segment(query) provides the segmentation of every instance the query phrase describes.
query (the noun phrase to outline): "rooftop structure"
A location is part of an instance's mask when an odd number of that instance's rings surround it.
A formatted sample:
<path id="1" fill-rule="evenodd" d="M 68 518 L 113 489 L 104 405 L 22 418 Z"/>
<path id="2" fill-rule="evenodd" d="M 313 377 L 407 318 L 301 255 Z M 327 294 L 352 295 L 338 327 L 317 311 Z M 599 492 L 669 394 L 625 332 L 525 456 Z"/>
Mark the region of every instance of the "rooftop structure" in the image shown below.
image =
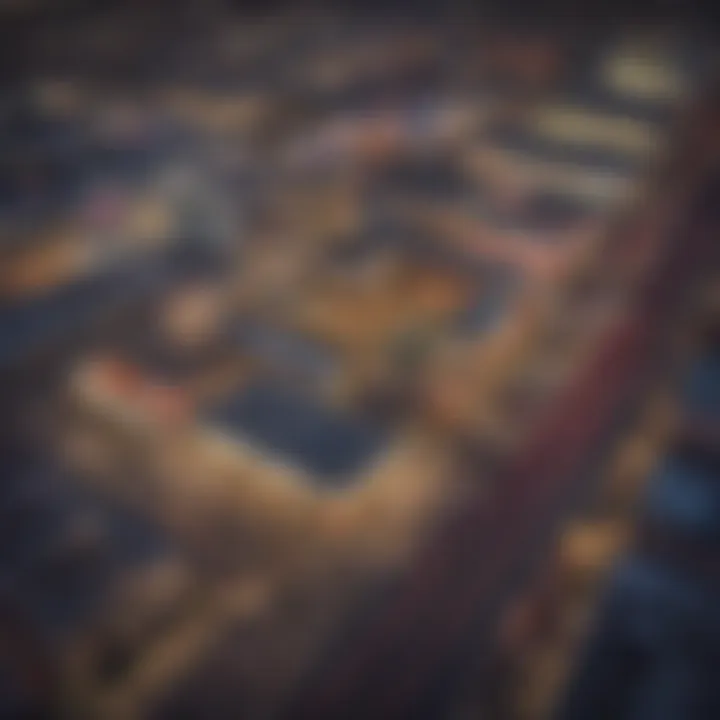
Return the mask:
<path id="1" fill-rule="evenodd" d="M 385 440 L 380 432 L 340 413 L 331 411 L 302 396 L 268 384 L 253 384 L 210 411 L 208 415 L 209 423 L 224 433 L 234 435 L 260 448 L 276 461 L 296 465 L 304 472 L 321 484 L 342 485 L 351 481 L 372 459 L 382 449 Z"/>

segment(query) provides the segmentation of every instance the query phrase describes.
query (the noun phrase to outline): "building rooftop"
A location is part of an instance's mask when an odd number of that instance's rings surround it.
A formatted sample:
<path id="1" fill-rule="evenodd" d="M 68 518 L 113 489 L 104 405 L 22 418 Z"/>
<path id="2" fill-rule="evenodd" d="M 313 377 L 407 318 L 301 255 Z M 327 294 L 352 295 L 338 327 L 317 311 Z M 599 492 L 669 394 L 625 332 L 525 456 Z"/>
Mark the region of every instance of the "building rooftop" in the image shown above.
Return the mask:
<path id="1" fill-rule="evenodd" d="M 100 270 L 16 303 L 8 302 L 0 308 L 0 365 L 6 365 L 22 358 L 37 347 L 52 341 L 56 338 L 66 338 L 79 329 L 88 328 L 104 314 L 121 305 L 162 291 L 172 277 L 172 266 L 168 266 L 167 258 L 164 252 L 128 260 L 117 266 Z"/>
<path id="2" fill-rule="evenodd" d="M 580 196 L 550 191 L 540 191 L 532 194 L 518 207 L 504 213 L 495 211 L 492 215 L 493 224 L 500 228 L 529 233 L 529 237 L 553 240 L 558 239 L 563 231 L 568 230 L 580 223 L 597 215 L 596 210 Z"/>
<path id="3" fill-rule="evenodd" d="M 182 347 L 158 335 L 157 331 L 145 330 L 137 336 L 122 344 L 122 350 L 129 360 L 155 379 L 173 383 L 191 379 L 221 357 L 225 348 L 221 342 L 204 343 L 200 346 Z"/>
<path id="4" fill-rule="evenodd" d="M 357 241 L 378 248 L 387 248 L 396 250 L 411 262 L 426 263 L 440 270 L 455 272 L 467 278 L 483 279 L 496 270 L 480 258 L 472 258 L 449 242 L 442 236 L 426 228 L 418 227 L 388 219 L 381 218 L 365 227 Z"/>
<path id="5" fill-rule="evenodd" d="M 336 367 L 336 359 L 331 349 L 323 343 L 289 330 L 257 322 L 243 321 L 234 329 L 234 338 L 241 348 L 262 364 L 262 369 L 285 376 L 289 379 L 295 378 L 311 384 L 316 384 L 329 375 Z"/>
<path id="6" fill-rule="evenodd" d="M 308 398 L 268 383 L 258 382 L 218 405 L 209 413 L 209 420 L 212 425 L 244 437 L 280 459 L 300 467 L 324 484 L 343 484 L 364 467 L 380 450 L 386 441 L 382 433 L 348 416 L 318 405 Z"/>
<path id="7" fill-rule="evenodd" d="M 15 597 L 49 635 L 63 635 L 86 625 L 94 613 L 101 611 L 103 602 L 114 581 L 130 568 L 138 567 L 164 556 L 170 551 L 170 546 L 156 527 L 107 500 L 83 489 L 79 479 L 50 463 L 43 461 L 8 479 L 10 486 L 3 488 L 1 520 L 3 545 L 6 551 L 2 577 L 13 587 Z"/>
<path id="8" fill-rule="evenodd" d="M 575 145 L 544 138 L 525 129 L 506 126 L 494 128 L 488 132 L 487 141 L 490 146 L 522 156 L 529 161 L 582 167 L 592 172 L 615 175 L 623 177 L 632 177 L 643 169 L 644 160 L 627 154 L 617 153 L 604 148 Z"/>
<path id="9" fill-rule="evenodd" d="M 562 96 L 564 102 L 573 104 L 584 109 L 650 123 L 660 128 L 668 126 L 677 110 L 672 102 L 653 101 L 617 93 L 610 89 L 598 84 L 597 79 L 588 79 L 585 70 L 583 75 L 563 89 Z"/>
<path id="10" fill-rule="evenodd" d="M 416 200 L 453 201 L 476 196 L 480 191 L 463 172 L 461 167 L 448 159 L 443 161 L 411 161 L 399 163 L 390 168 L 379 177 L 376 186 L 378 191 L 384 195 L 389 193 L 401 197 L 409 196 Z"/>
<path id="11" fill-rule="evenodd" d="M 720 485 L 718 481 L 719 459 L 717 453 L 695 449 L 689 452 L 676 452 L 664 459 L 651 478 L 648 492 L 643 504 L 644 515 L 650 522 L 689 535 L 716 542 L 720 541 L 720 529 L 717 520 L 720 516 Z"/>

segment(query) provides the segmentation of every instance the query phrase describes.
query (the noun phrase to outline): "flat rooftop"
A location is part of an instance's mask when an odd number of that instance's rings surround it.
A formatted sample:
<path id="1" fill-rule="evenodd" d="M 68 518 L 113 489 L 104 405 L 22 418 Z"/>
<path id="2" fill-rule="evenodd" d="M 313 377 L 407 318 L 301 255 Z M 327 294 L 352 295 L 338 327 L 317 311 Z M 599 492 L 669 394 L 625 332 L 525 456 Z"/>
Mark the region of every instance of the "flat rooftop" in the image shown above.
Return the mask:
<path id="1" fill-rule="evenodd" d="M 391 249 L 401 253 L 406 261 L 436 268 L 440 271 L 455 273 L 460 277 L 475 280 L 484 280 L 494 272 L 495 268 L 480 258 L 472 257 L 456 247 L 440 234 L 428 229 L 388 218 L 380 218 L 368 225 L 358 236 L 356 243 L 378 249 Z"/>
<path id="2" fill-rule="evenodd" d="M 12 473 L 0 495 L 0 524 L 5 552 L 4 577 L 13 587 L 14 598 L 45 633 L 62 635 L 85 626 L 89 619 L 102 610 L 112 584 L 126 573 L 168 556 L 174 550 L 160 530 L 140 516 L 128 511 L 85 488 L 80 480 L 47 458 Z"/>
<path id="3" fill-rule="evenodd" d="M 720 530 L 717 526 L 717 518 L 720 511 L 720 485 L 718 481 L 718 457 L 712 453 L 695 450 L 691 452 L 677 452 L 670 455 L 662 461 L 651 477 L 648 491 L 643 503 L 643 513 L 650 521 L 692 536 L 720 543 Z"/>
<path id="4" fill-rule="evenodd" d="M 379 192 L 385 195 L 414 198 L 418 200 L 441 201 L 457 201 L 478 195 L 480 191 L 478 184 L 465 175 L 460 165 L 449 158 L 438 160 L 408 160 L 394 164 L 382 173 L 376 183 Z"/>
<path id="5" fill-rule="evenodd" d="M 651 100 L 644 98 L 634 97 L 628 94 L 621 94 L 599 83 L 597 76 L 598 68 L 594 68 L 589 74 L 587 68 L 583 68 L 577 78 L 571 80 L 564 89 L 562 96 L 564 102 L 591 111 L 595 111 L 600 114 L 608 114 L 625 117 L 629 119 L 647 122 L 658 128 L 668 127 L 677 109 L 676 104 L 671 101 Z"/>
<path id="6" fill-rule="evenodd" d="M 243 437 L 279 459 L 299 467 L 316 478 L 320 484 L 340 486 L 345 484 L 380 452 L 387 440 L 381 431 L 350 416 L 319 405 L 309 398 L 267 382 L 256 382 L 245 388 L 238 394 L 225 400 L 210 411 L 207 416 L 210 424 L 232 434 Z"/>
<path id="7" fill-rule="evenodd" d="M 6 365 L 23 356 L 37 347 L 58 338 L 65 338 L 71 333 L 90 324 L 105 312 L 123 302 L 137 298 L 161 288 L 166 277 L 163 267 L 152 260 L 139 263 L 132 262 L 123 267 L 116 268 L 69 282 L 17 303 L 9 303 L 0 308 L 0 365 Z"/>
<path id="8" fill-rule="evenodd" d="M 601 217 L 602 210 L 578 195 L 574 195 L 557 190 L 538 190 L 533 192 L 518 205 L 505 208 L 501 208 L 490 200 L 480 199 L 467 205 L 466 210 L 471 217 L 475 218 L 493 230 L 526 233 L 529 239 L 544 242 L 562 240 L 564 232 L 586 221 Z"/>
<path id="9" fill-rule="evenodd" d="M 297 332 L 266 323 L 243 320 L 233 329 L 233 338 L 240 348 L 261 364 L 263 370 L 315 384 L 331 374 L 337 367 L 337 359 L 332 348 L 321 342 Z"/>
<path id="10" fill-rule="evenodd" d="M 640 173 L 646 163 L 644 159 L 602 148 L 567 143 L 543 137 L 526 129 L 507 126 L 493 128 L 487 135 L 486 140 L 489 146 L 521 156 L 532 162 L 569 165 L 584 168 L 591 172 L 607 174 L 631 178 Z"/>

